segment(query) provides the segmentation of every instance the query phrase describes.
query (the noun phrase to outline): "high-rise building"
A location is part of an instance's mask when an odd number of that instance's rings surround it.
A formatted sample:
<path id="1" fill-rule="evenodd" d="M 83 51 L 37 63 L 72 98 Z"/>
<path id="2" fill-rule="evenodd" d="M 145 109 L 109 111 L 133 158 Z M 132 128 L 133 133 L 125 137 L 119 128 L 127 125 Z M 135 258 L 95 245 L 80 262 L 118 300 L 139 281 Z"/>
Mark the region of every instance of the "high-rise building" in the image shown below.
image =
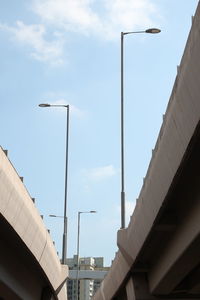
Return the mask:
<path id="1" fill-rule="evenodd" d="M 83 278 L 78 281 L 78 300 L 90 300 L 96 291 L 99 287 L 103 278 L 86 279 L 88 275 L 86 275 L 84 279 Z M 104 267 L 104 258 L 102 257 L 87 257 L 85 258 L 79 258 L 79 274 L 81 273 L 84 278 L 84 274 L 88 274 L 87 272 L 90 271 L 94 271 L 94 274 L 101 270 L 104 275 L 109 269 L 109 267 Z M 77 300 L 77 280 L 74 278 L 68 280 L 67 284 L 68 296 L 68 300 Z M 67 264 L 72 273 L 74 270 L 76 274 L 77 266 L 77 255 L 74 255 L 73 258 L 68 258 L 67 260 Z"/>

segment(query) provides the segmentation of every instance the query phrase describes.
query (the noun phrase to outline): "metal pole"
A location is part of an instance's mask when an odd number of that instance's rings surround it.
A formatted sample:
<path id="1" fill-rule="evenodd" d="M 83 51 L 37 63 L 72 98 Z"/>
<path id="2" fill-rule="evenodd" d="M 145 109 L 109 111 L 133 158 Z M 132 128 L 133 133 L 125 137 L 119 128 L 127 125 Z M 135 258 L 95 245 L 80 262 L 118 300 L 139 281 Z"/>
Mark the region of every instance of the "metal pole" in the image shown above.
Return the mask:
<path id="1" fill-rule="evenodd" d="M 81 212 L 78 212 L 78 227 L 77 242 L 77 265 L 76 280 L 76 300 L 80 299 L 79 298 L 79 279 L 78 281 L 79 273 L 79 250 L 80 234 L 80 216 Z"/>
<path id="2" fill-rule="evenodd" d="M 139 31 L 125 32 L 121 32 L 121 229 L 125 228 L 125 195 L 124 176 L 124 36 L 129 34 L 146 33 L 151 33 L 153 34 L 158 33 L 162 30 L 155 28 L 151 28 L 144 31 Z"/>
<path id="3" fill-rule="evenodd" d="M 69 136 L 69 105 L 68 105 L 64 107 L 68 108 L 67 109 L 67 114 L 66 131 L 66 156 L 65 173 L 65 186 L 64 203 L 64 224 L 63 237 L 62 254 L 62 264 L 66 264 L 67 250 L 67 212 L 67 193 L 68 175 L 68 154 Z"/>
<path id="4" fill-rule="evenodd" d="M 121 32 L 121 229 L 125 228 L 125 197 L 124 178 L 124 53 L 123 55 L 124 49 L 124 34 L 125 33 Z"/>

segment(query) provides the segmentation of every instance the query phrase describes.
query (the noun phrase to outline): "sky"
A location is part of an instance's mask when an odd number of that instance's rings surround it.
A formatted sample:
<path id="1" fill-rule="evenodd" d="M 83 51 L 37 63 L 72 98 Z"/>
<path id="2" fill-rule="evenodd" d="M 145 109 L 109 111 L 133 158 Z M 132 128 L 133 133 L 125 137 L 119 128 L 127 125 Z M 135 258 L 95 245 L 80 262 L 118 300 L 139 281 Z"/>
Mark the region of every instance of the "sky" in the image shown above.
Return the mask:
<path id="1" fill-rule="evenodd" d="M 143 30 L 153 27 L 162 29 L 160 34 L 134 34 L 125 36 L 124 48 L 125 158 L 126 226 L 128 224 L 145 177 L 169 98 L 191 26 L 191 17 L 195 12 L 198 2 L 197 0 L 72 0 L 0 0 L 0 47 L 1 51 L 0 70 L 0 145 L 8 151 L 8 156 L 20 176 L 24 177 L 24 183 L 31 196 L 35 198 L 37 208 L 44 217 L 45 225 L 49 230 L 61 257 L 63 224 L 65 155 L 66 109 L 57 107 L 43 108 L 38 107 L 39 103 L 61 104 L 70 104 L 69 137 L 68 195 L 67 213 L 68 217 L 68 258 L 76 254 L 77 238 L 77 211 L 97 210 L 96 214 L 81 214 L 80 257 L 103 256 L 108 267 L 117 250 L 116 237 L 121 224 L 120 209 L 120 193 L 121 189 L 120 170 L 120 32 Z M 51 218 L 50 214 L 61 216 L 61 218 Z"/>

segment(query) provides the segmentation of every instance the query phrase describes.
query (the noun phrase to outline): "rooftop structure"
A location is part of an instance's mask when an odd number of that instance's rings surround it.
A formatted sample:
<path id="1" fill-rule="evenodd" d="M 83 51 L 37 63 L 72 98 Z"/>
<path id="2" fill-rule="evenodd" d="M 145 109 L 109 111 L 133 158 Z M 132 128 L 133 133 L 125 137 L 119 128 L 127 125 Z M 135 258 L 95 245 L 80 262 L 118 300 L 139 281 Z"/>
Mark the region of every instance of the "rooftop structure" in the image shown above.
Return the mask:
<path id="1" fill-rule="evenodd" d="M 80 269 L 78 273 L 78 290 L 76 285 L 77 283 L 77 254 L 72 258 L 68 258 L 67 263 L 69 267 L 69 279 L 67 283 L 68 291 L 68 300 L 77 300 L 77 289 L 79 294 L 79 300 L 90 300 L 99 287 L 101 282 L 107 273 L 109 269 L 108 267 L 104 267 L 104 261 L 103 257 L 93 257 L 79 258 L 79 267 Z"/>

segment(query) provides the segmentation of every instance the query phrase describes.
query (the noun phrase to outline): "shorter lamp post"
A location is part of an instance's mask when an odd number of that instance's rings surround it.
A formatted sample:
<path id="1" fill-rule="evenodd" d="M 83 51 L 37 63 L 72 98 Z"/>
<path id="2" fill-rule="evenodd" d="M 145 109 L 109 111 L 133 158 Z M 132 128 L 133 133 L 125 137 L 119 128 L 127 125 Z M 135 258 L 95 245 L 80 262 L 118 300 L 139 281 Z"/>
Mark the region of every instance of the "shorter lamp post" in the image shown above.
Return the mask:
<path id="1" fill-rule="evenodd" d="M 58 215 L 52 214 L 50 214 L 49 217 L 60 218 L 66 218 L 66 217 Z M 63 263 L 63 258 L 62 260 L 62 265 Z M 66 265 L 66 261 L 65 259 L 65 263 Z M 65 222 L 64 222 L 65 224 L 67 223 Z M 67 220 L 66 219 L 66 221 L 67 221 Z M 62 245 L 62 247 L 63 247 L 63 246 Z M 63 256 L 63 253 L 62 254 Z"/>
<path id="2" fill-rule="evenodd" d="M 79 254 L 80 238 L 80 218 L 81 214 L 92 213 L 97 213 L 97 211 L 92 210 L 90 211 L 79 211 L 78 214 L 78 226 L 77 243 L 77 264 L 76 281 L 76 300 L 80 299 L 79 298 L 79 291 L 78 287 L 79 281 L 78 279 L 79 275 Z"/>
<path id="3" fill-rule="evenodd" d="M 69 105 L 59 105 L 53 104 L 43 103 L 38 105 L 40 106 L 38 107 L 44 107 L 42 108 L 51 107 L 62 107 L 67 109 L 67 113 L 66 130 L 66 150 L 65 170 L 65 183 L 64 202 L 64 225 L 63 234 L 62 253 L 62 264 L 66 264 L 67 252 L 67 222 L 68 224 L 67 217 L 67 200 L 68 182 L 68 152 L 69 145 L 68 147 L 69 141 Z"/>

